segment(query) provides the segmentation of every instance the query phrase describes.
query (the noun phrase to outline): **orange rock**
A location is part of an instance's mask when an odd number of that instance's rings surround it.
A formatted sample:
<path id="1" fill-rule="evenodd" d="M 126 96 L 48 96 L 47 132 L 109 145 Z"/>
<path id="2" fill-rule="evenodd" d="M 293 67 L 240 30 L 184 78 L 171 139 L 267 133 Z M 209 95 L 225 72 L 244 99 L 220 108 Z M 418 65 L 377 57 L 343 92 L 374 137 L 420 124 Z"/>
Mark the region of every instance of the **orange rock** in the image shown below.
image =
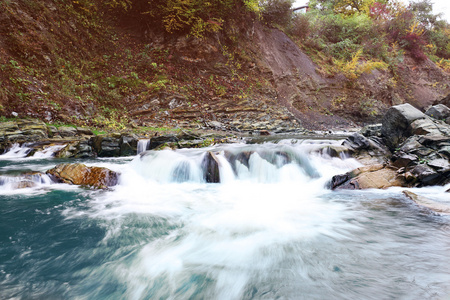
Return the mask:
<path id="1" fill-rule="evenodd" d="M 55 179 L 60 182 L 77 185 L 84 185 L 97 188 L 105 188 L 108 186 L 113 186 L 117 184 L 118 180 L 119 174 L 113 171 L 106 168 L 98 167 L 87 167 L 86 165 L 78 163 L 73 164 L 62 164 L 58 165 L 54 168 L 47 171 L 46 173 L 50 175 Z"/>

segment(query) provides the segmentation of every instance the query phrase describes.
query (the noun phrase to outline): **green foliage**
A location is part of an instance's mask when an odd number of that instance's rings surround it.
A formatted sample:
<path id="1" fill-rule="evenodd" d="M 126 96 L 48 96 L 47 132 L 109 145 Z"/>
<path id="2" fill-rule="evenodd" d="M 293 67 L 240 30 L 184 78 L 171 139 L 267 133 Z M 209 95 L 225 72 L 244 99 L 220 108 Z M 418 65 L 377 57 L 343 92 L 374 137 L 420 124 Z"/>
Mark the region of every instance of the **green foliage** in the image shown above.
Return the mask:
<path id="1" fill-rule="evenodd" d="M 293 2 L 292 0 L 267 0 L 263 2 L 262 16 L 263 20 L 267 23 L 272 24 L 276 24 L 282 26 L 286 26 L 290 23 L 292 16 L 292 11 L 291 9 Z"/>
<path id="2" fill-rule="evenodd" d="M 187 34 L 201 39 L 209 33 L 216 32 L 222 29 L 224 24 L 229 20 L 248 13 L 259 14 L 260 8 L 258 0 L 172 0 L 153 0 L 148 2 L 140 0 L 109 0 L 103 4 L 120 17 L 146 24 L 155 29 L 165 30 L 166 32 L 174 34 Z"/>

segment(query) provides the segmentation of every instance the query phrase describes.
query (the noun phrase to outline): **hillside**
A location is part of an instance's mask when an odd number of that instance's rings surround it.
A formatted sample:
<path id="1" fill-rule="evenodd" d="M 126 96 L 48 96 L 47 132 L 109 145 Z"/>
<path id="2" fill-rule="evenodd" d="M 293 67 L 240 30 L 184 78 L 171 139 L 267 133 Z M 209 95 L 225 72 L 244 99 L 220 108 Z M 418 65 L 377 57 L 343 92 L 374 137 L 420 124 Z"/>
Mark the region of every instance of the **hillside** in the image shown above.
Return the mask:
<path id="1" fill-rule="evenodd" d="M 267 24 L 248 12 L 241 12 L 220 31 L 209 32 L 199 37 L 184 34 L 170 34 L 127 14 L 122 15 L 94 1 L 38 1 L 17 0 L 0 2 L 0 114 L 8 119 L 15 116 L 39 118 L 49 123 L 65 123 L 117 129 L 124 129 L 131 126 L 196 128 L 204 126 L 234 130 L 289 130 L 300 127 L 311 129 L 343 128 L 376 121 L 392 105 L 408 102 L 421 109 L 450 94 L 450 75 L 428 59 L 419 62 L 406 54 L 395 74 L 388 70 L 372 70 L 350 79 L 342 74 L 326 74 L 319 63 L 279 28 Z"/>

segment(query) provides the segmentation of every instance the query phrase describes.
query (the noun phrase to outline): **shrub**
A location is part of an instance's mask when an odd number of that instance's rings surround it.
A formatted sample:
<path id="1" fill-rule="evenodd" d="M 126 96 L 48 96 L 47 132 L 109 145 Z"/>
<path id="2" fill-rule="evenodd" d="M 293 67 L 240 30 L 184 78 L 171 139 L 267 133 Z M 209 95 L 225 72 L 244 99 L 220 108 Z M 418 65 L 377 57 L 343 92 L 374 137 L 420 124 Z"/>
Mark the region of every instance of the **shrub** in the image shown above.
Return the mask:
<path id="1" fill-rule="evenodd" d="M 270 24 L 276 24 L 282 26 L 286 26 L 289 24 L 293 14 L 292 9 L 293 0 L 268 0 L 264 2 L 262 16 L 264 21 Z"/>

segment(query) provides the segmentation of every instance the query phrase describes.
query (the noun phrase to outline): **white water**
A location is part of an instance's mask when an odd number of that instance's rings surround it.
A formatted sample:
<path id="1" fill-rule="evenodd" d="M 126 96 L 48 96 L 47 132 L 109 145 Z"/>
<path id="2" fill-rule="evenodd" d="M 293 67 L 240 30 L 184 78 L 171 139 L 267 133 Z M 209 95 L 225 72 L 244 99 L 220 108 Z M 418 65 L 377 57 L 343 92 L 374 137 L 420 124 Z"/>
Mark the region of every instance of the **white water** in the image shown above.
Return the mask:
<path id="1" fill-rule="evenodd" d="M 339 142 L 285 141 L 279 144 L 249 145 L 224 145 L 203 149 L 148 151 L 128 162 L 120 160 L 99 160 L 95 164 L 121 172 L 120 184 L 109 191 L 84 191 L 79 195 L 89 195 L 89 200 L 81 203 L 77 198 L 66 205 L 62 212 L 68 224 L 96 224 L 105 231 L 93 246 L 66 253 L 75 253 L 66 264 L 73 269 L 74 280 L 61 293 L 69 298 L 92 299 L 100 298 L 121 299 L 404 299 L 444 298 L 450 294 L 450 229 L 448 220 L 421 209 L 404 197 L 400 189 L 332 192 L 324 188 L 325 184 L 334 174 L 342 174 L 361 165 L 353 159 L 344 157 L 334 158 L 322 153 L 323 145 Z M 213 152 L 219 161 L 221 184 L 205 183 L 202 162 L 207 151 Z M 444 187 L 431 187 L 426 189 L 413 189 L 416 194 L 439 195 L 435 200 L 446 201 Z M 32 296 L 44 295 L 49 288 L 47 284 L 39 284 L 40 291 Z M 76 236 L 76 228 L 73 232 L 78 244 L 88 243 L 84 236 Z M 92 261 L 99 253 L 105 253 L 104 259 Z M 43 270 L 48 262 L 44 259 Z"/>
<path id="2" fill-rule="evenodd" d="M 150 144 L 150 139 L 142 139 L 138 141 L 137 150 L 137 154 L 139 154 L 147 150 L 148 148 L 149 142 Z"/>
<path id="3" fill-rule="evenodd" d="M 0 155 L 0 160 L 13 160 L 22 158 L 26 158 L 33 149 L 27 146 L 26 144 L 22 145 L 17 144 L 13 144 L 11 148 L 3 154 Z M 67 145 L 54 145 L 50 146 L 45 146 L 43 150 L 37 151 L 32 156 L 27 158 L 34 159 L 45 159 L 53 157 L 55 153 L 64 148 Z"/>
<path id="4" fill-rule="evenodd" d="M 0 159 L 13 159 L 22 158 L 27 156 L 30 151 L 31 153 L 32 148 L 29 148 L 25 146 L 20 146 L 20 145 L 16 143 L 6 152 L 5 153 L 0 155 Z"/>

